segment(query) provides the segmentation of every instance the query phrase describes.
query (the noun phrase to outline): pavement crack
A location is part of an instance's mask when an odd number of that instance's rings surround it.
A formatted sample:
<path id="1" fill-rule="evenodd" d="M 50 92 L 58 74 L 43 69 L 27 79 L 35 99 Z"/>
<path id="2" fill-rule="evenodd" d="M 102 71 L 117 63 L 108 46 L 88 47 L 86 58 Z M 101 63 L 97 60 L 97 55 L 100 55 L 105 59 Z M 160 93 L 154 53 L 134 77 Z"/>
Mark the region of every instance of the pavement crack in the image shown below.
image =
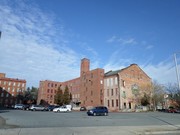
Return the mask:
<path id="1" fill-rule="evenodd" d="M 180 128 L 180 127 L 171 123 L 157 117 L 153 116 L 150 116 L 165 123 L 174 127 L 179 128 Z"/>

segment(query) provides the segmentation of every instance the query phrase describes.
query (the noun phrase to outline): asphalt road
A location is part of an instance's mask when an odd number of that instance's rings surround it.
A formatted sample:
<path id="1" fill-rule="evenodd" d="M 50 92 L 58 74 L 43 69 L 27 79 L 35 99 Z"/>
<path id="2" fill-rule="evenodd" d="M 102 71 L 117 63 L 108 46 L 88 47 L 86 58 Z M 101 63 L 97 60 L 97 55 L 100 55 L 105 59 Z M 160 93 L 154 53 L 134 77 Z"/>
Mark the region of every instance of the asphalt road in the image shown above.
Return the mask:
<path id="1" fill-rule="evenodd" d="M 0 112 L 0 116 L 1 116 L 6 119 L 6 124 L 10 125 L 14 125 L 21 128 L 35 128 L 56 127 L 91 127 L 118 126 L 155 126 L 168 125 L 173 127 L 180 128 L 176 125 L 180 125 L 180 114 L 166 113 L 157 112 L 139 113 L 109 113 L 109 116 L 87 116 L 86 112 L 71 112 L 65 113 L 43 112 L 39 111 L 33 112 L 33 111 L 11 110 L 1 110 Z"/>

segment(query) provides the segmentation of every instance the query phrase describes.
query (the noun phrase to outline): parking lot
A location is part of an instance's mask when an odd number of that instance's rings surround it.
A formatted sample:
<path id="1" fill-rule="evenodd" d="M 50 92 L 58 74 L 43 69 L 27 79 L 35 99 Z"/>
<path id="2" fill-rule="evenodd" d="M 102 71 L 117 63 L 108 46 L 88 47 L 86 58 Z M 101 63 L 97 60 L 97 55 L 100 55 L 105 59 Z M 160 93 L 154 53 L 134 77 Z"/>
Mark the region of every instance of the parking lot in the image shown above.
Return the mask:
<path id="1" fill-rule="evenodd" d="M 1 110 L 1 111 L 0 115 L 4 118 L 6 119 L 6 123 L 10 125 L 14 125 L 18 127 L 25 128 L 31 128 L 52 127 L 82 127 L 113 126 L 141 126 L 162 125 L 168 125 L 176 127 L 178 125 L 180 125 L 180 114 L 166 113 L 158 112 L 136 113 L 111 113 L 110 112 L 108 116 L 87 116 L 86 111 L 80 112 L 73 111 L 71 112 L 61 113 L 57 113 L 46 111 L 33 111 L 13 110 Z"/>

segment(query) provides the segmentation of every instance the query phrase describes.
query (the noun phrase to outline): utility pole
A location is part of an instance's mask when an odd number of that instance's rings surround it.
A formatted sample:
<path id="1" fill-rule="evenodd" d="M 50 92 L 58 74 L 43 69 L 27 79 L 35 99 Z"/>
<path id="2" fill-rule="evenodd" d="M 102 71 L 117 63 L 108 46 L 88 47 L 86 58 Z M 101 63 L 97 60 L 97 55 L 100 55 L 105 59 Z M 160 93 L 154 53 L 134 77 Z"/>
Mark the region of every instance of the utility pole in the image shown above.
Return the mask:
<path id="1" fill-rule="evenodd" d="M 180 91 L 180 87 L 179 74 L 178 65 L 176 57 L 177 53 L 174 53 L 174 59 L 176 68 L 176 72 L 178 84 L 178 88 Z M 178 53 L 180 53 L 179 51 Z"/>

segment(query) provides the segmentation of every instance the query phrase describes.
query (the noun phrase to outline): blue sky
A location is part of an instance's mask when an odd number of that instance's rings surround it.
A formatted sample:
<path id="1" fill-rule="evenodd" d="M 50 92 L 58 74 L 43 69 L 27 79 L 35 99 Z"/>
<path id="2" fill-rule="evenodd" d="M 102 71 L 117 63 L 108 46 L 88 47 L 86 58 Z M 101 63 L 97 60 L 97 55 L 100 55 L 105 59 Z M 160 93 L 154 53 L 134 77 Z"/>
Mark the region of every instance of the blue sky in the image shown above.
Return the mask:
<path id="1" fill-rule="evenodd" d="M 177 82 L 173 54 L 180 51 L 180 1 L 178 0 L 12 0 L 0 0 L 0 28 L 2 35 L 0 42 L 0 64 L 0 72 L 6 73 L 7 77 L 27 79 L 27 86 L 34 86 L 39 87 L 39 80 L 45 80 L 64 81 L 78 77 L 80 73 L 80 60 L 85 57 L 91 60 L 91 69 L 100 68 L 104 68 L 106 72 L 110 70 L 117 70 L 128 66 L 133 63 L 138 64 L 152 79 L 164 84 Z M 180 53 L 176 55 L 179 66 Z"/>

